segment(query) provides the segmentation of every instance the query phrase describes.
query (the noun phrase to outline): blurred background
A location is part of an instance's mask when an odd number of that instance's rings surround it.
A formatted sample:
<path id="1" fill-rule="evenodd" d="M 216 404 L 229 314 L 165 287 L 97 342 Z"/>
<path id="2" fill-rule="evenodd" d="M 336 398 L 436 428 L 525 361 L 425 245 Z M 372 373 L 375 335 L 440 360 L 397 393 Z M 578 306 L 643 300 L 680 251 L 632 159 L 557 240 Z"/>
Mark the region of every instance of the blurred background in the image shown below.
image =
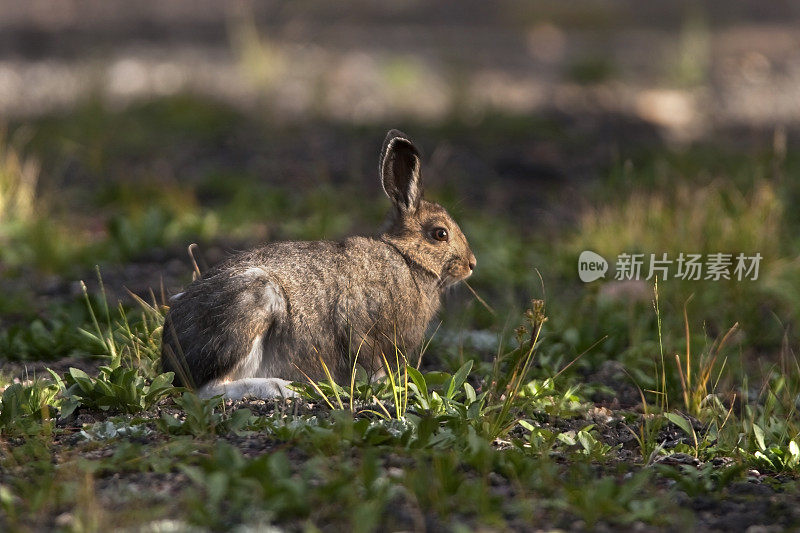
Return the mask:
<path id="1" fill-rule="evenodd" d="M 535 2 L 503 1 L 488 5 L 478 1 L 429 3 L 409 1 L 390 6 L 366 1 L 334 5 L 323 2 L 174 2 L 66 1 L 3 2 L 0 20 L 2 57 L 0 110 L 7 117 L 20 118 L 67 110 L 93 98 L 117 109 L 136 101 L 186 93 L 214 99 L 244 111 L 291 121 L 312 116 L 359 124 L 401 119 L 435 124 L 454 117 L 476 125 L 488 114 L 564 113 L 592 118 L 613 113 L 650 126 L 674 140 L 690 141 L 714 132 L 715 128 L 753 128 L 796 123 L 800 118 L 800 65 L 796 29 L 800 8 L 793 2 L 674 2 L 645 5 L 635 2 Z"/>
<path id="2" fill-rule="evenodd" d="M 428 196 L 445 205 L 462 225 L 479 261 L 471 284 L 494 311 L 482 305 L 463 287 L 449 293 L 434 347 L 441 365 L 455 367 L 467 357 L 488 361 L 513 330 L 531 297 L 546 298 L 550 320 L 539 363 L 554 371 L 593 346 L 574 368 L 602 382 L 619 360 L 645 385 L 651 380 L 660 317 L 667 350 L 685 350 L 684 305 L 695 351 L 703 352 L 738 322 L 728 350 L 741 371 L 779 363 L 791 350 L 800 309 L 798 144 L 800 121 L 800 4 L 790 1 L 695 2 L 577 1 L 345 2 L 75 1 L 0 2 L 0 358 L 20 360 L 80 355 L 83 346 L 72 331 L 87 318 L 79 302 L 81 278 L 97 291 L 93 266 L 98 264 L 108 293 L 127 302 L 125 288 L 143 296 L 173 292 L 192 278 L 186 245 L 198 242 L 201 268 L 232 252 L 267 240 L 332 238 L 375 231 L 389 207 L 377 183 L 377 156 L 385 131 L 394 127 L 408 132 L 424 150 Z M 619 253 L 759 253 L 764 257 L 758 281 L 660 282 L 658 316 L 653 308 L 653 282 L 578 281 L 577 256 L 588 248 L 613 261 Z"/>

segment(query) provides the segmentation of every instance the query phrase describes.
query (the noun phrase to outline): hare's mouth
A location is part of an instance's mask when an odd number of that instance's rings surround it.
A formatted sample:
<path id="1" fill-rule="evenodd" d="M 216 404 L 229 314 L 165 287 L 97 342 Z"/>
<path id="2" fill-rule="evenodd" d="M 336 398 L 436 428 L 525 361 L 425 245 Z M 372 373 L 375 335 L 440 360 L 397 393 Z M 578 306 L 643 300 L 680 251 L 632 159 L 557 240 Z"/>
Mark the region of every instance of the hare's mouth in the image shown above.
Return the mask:
<path id="1" fill-rule="evenodd" d="M 443 289 L 449 288 L 470 277 L 472 273 L 472 271 L 468 269 L 464 269 L 464 270 L 456 272 L 446 272 L 440 279 L 440 284 Z"/>

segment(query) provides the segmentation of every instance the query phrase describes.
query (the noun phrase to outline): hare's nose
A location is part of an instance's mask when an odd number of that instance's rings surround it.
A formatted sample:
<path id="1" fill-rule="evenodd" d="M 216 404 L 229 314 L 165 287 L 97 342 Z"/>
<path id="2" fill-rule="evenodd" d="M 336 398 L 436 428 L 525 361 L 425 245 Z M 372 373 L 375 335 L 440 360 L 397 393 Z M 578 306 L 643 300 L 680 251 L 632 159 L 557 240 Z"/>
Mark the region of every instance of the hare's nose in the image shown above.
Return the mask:
<path id="1" fill-rule="evenodd" d="M 474 270 L 476 266 L 476 259 L 473 254 L 473 256 L 471 256 L 468 264 L 470 271 L 474 271 Z"/>

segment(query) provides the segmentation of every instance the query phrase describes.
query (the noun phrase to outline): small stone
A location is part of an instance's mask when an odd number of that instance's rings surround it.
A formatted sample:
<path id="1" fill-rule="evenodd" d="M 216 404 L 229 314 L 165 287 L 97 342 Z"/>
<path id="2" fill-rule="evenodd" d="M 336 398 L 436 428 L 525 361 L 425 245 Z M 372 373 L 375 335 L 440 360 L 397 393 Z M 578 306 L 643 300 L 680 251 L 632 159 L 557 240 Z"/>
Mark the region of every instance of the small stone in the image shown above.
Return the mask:
<path id="1" fill-rule="evenodd" d="M 74 521 L 74 516 L 70 513 L 66 512 L 58 515 L 55 519 L 55 525 L 59 527 L 64 527 L 64 528 L 68 527 L 72 525 Z"/>
<path id="2" fill-rule="evenodd" d="M 776 533 L 784 530 L 781 526 L 773 525 L 770 526 L 757 524 L 748 527 L 745 531 L 747 533 Z"/>

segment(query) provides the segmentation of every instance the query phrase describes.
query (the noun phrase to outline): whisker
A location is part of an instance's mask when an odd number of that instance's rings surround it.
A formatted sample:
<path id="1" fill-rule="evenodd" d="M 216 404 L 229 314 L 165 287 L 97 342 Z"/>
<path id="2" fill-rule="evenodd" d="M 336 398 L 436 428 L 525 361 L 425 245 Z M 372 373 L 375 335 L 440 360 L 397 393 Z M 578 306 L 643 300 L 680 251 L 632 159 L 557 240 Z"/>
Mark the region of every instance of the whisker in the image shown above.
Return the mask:
<path id="1" fill-rule="evenodd" d="M 495 310 L 484 301 L 468 283 L 464 280 L 464 284 L 470 291 L 474 296 L 492 315 L 496 316 Z"/>

